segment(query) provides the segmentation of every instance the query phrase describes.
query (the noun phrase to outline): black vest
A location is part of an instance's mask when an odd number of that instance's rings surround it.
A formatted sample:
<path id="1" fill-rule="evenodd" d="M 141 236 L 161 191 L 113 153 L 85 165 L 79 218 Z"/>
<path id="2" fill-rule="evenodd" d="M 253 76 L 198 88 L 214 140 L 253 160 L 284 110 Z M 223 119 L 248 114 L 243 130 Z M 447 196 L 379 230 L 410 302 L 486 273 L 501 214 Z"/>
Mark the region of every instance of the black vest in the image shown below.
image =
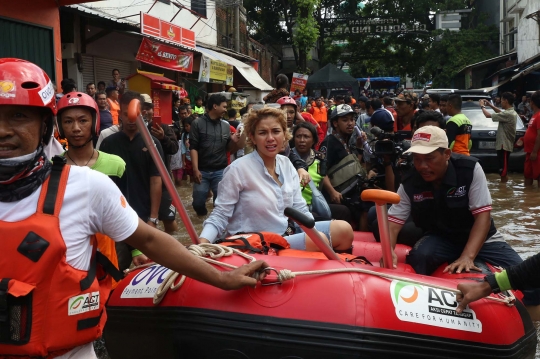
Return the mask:
<path id="1" fill-rule="evenodd" d="M 402 183 L 411 204 L 411 216 L 417 227 L 422 228 L 425 232 L 435 234 L 463 245 L 468 241 L 469 235 L 474 223 L 474 217 L 469 209 L 469 193 L 471 184 L 473 180 L 474 168 L 478 161 L 476 158 L 452 153 L 445 177 L 439 189 L 435 189 L 432 183 L 426 182 L 414 168 L 407 174 Z M 491 225 L 486 240 L 497 232 L 492 218 Z"/>

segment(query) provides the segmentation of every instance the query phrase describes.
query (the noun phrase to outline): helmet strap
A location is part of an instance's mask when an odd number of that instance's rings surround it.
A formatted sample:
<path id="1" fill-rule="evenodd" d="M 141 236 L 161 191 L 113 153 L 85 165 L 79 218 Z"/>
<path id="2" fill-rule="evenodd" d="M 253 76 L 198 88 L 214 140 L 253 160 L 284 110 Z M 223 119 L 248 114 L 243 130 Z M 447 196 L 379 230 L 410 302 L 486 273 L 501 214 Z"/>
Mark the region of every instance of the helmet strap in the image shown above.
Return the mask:
<path id="1" fill-rule="evenodd" d="M 86 146 L 86 145 L 92 141 L 92 136 L 90 136 L 88 140 L 83 144 L 78 146 L 70 144 L 67 145 L 70 147 L 76 149 L 82 148 Z"/>

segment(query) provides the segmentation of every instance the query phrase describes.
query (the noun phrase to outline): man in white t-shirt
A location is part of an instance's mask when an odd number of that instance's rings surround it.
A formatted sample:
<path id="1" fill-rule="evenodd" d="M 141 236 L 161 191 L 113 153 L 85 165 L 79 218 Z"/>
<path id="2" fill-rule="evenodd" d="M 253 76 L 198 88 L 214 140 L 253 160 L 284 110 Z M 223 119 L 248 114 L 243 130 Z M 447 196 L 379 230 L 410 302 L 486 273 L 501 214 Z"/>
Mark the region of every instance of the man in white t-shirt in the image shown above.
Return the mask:
<path id="1" fill-rule="evenodd" d="M 78 324 L 43 328 L 44 323 L 62 316 L 66 323 L 102 310 L 105 299 L 100 300 L 96 291 L 99 285 L 90 268 L 95 252 L 91 236 L 99 232 L 117 241 L 124 241 L 139 249 L 159 263 L 175 271 L 226 290 L 257 284 L 251 275 L 267 266 L 264 262 L 258 261 L 229 272 L 221 272 L 190 254 L 177 240 L 143 222 L 129 206 L 119 190 L 107 176 L 86 167 L 68 166 L 56 159 L 52 165 L 44 154 L 43 148 L 50 140 L 56 108 L 52 83 L 45 72 L 37 66 L 24 60 L 5 58 L 0 60 L 0 232 L 10 232 L 10 237 L 3 236 L 0 247 L 4 260 L 0 262 L 0 299 L 6 299 L 9 307 L 11 294 L 21 298 L 32 294 L 32 307 L 30 312 L 31 329 L 28 343 L 0 344 L 0 356 L 9 355 L 86 359 L 96 357 L 90 342 L 101 334 L 101 329 L 78 330 Z M 72 309 L 78 307 L 71 301 L 85 295 L 98 298 L 96 307 L 80 312 Z M 52 268 L 62 268 L 53 275 L 41 274 L 39 267 L 45 273 Z M 54 333 L 44 338 L 39 334 L 54 329 Z M 98 318 L 98 324 L 84 324 L 91 327 L 105 324 Z M 87 344 L 80 346 L 81 338 L 87 338 Z M 91 282 L 83 286 L 83 279 Z M 45 318 L 39 322 L 33 318 Z M 54 300 L 54 305 L 45 305 Z M 70 282 L 78 285 L 69 287 Z M 63 288 L 55 291 L 49 288 Z"/>
<path id="2" fill-rule="evenodd" d="M 448 140 L 443 129 L 435 126 L 424 126 L 415 131 L 411 143 L 411 148 L 404 153 L 412 153 L 414 166 L 404 178 L 398 190 L 401 200 L 399 204 L 391 206 L 388 213 L 390 240 L 393 248 L 396 243 L 398 234 L 410 215 L 416 226 L 424 231 L 424 235 L 415 245 L 407 257 L 407 261 L 419 274 L 430 275 L 442 264 L 447 263 L 444 272 L 455 273 L 468 272 L 472 270 L 481 271 L 474 260 L 479 260 L 497 266 L 507 267 L 521 263 L 522 259 L 504 240 L 502 236 L 497 230 L 491 217 L 492 202 L 484 173 L 476 158 L 453 153 L 448 147 Z M 539 290 L 524 291 L 524 304 L 533 307 L 540 305 Z M 394 264 L 397 261 L 393 252 Z"/>

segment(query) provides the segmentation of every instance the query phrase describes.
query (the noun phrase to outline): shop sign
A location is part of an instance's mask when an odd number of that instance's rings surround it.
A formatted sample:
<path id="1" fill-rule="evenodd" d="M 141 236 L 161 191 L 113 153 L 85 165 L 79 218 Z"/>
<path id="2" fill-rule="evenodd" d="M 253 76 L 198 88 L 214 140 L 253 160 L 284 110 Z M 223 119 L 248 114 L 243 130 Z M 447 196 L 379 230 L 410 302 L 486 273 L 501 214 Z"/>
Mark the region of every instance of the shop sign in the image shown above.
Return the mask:
<path id="1" fill-rule="evenodd" d="M 323 26 L 325 35 L 329 37 L 344 35 L 369 34 L 397 33 L 414 32 L 426 32 L 427 28 L 425 24 L 414 23 L 412 24 L 407 24 L 402 22 L 398 19 L 392 18 L 336 18 L 333 19 Z"/>
<path id="2" fill-rule="evenodd" d="M 195 33 L 188 29 L 186 29 L 145 13 L 141 12 L 140 26 L 142 34 L 153 36 L 165 40 L 170 41 L 179 45 L 194 49 L 196 48 Z"/>
<path id="3" fill-rule="evenodd" d="M 307 84 L 308 78 L 310 76 L 303 74 L 297 73 L 293 73 L 290 90 L 291 94 L 294 94 L 295 91 L 298 90 L 301 92 L 304 90 Z"/>
<path id="4" fill-rule="evenodd" d="M 185 52 L 173 47 L 151 41 L 148 39 L 144 38 L 141 44 L 136 57 L 137 60 L 143 62 L 159 67 L 182 72 L 192 73 L 193 67 L 193 52 Z"/>
<path id="5" fill-rule="evenodd" d="M 233 66 L 226 63 L 218 60 L 214 60 L 202 55 L 199 73 L 199 82 L 207 82 L 225 84 L 229 86 L 233 86 Z"/>

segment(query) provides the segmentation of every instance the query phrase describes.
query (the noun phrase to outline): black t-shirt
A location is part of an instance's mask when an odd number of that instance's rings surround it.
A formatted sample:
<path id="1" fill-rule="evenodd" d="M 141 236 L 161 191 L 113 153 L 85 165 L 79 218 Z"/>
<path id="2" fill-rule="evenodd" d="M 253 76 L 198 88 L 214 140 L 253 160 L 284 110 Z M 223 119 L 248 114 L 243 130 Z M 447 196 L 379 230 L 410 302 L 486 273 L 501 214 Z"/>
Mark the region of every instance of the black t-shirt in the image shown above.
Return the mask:
<path id="1" fill-rule="evenodd" d="M 227 154 L 227 147 L 231 139 L 231 132 L 229 123 L 223 119 L 215 120 L 211 120 L 206 113 L 192 122 L 189 136 L 190 142 L 190 150 L 198 150 L 198 169 L 201 171 L 214 171 L 223 169 L 228 166 Z"/>
<path id="2" fill-rule="evenodd" d="M 326 167 L 328 171 L 337 164 L 344 158 L 349 154 L 340 140 L 334 135 L 328 135 L 323 141 L 320 146 L 319 151 L 325 155 L 327 162 Z M 353 141 L 349 139 L 349 148 L 353 153 L 357 153 L 356 147 L 350 143 Z"/>
<path id="3" fill-rule="evenodd" d="M 150 177 L 159 176 L 159 172 L 145 144 L 141 135 L 137 133 L 131 142 L 129 138 L 124 132 L 118 132 L 106 138 L 102 143 L 100 147 L 100 151 L 119 156 L 126 162 L 126 168 L 124 174 L 119 180 L 117 184 L 122 193 L 126 198 L 128 202 L 142 220 L 146 222 L 150 214 L 151 205 L 150 194 Z M 155 146 L 163 159 L 163 151 L 160 142 L 152 136 Z"/>

